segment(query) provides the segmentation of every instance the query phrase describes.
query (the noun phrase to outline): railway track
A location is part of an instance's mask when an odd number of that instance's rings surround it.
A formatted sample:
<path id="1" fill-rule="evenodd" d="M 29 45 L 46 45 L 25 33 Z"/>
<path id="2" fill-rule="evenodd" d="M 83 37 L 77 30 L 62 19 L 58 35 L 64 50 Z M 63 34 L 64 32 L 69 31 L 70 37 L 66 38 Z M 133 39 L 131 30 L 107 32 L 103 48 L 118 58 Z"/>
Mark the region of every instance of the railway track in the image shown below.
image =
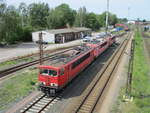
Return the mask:
<path id="1" fill-rule="evenodd" d="M 36 98 L 33 102 L 28 105 L 22 110 L 20 110 L 20 113 L 41 113 L 45 111 L 47 111 L 50 106 L 50 104 L 58 100 L 59 98 L 57 96 L 49 98 L 46 97 L 46 95 L 41 95 L 40 97 Z"/>
<path id="2" fill-rule="evenodd" d="M 40 61 L 38 60 L 40 59 L 29 62 L 19 65 L 8 68 L 0 71 L 0 78 L 1 78 L 15 72 L 28 67 L 31 66 L 38 64 Z M 72 48 L 68 49 L 67 49 L 61 52 L 58 52 L 49 56 L 43 58 L 43 62 L 44 61 L 55 59 L 56 55 L 60 54 L 72 49 Z"/>
<path id="3" fill-rule="evenodd" d="M 105 97 L 107 91 L 115 74 L 114 74 L 117 67 L 122 57 L 128 43 L 130 39 L 129 39 L 131 36 L 131 32 L 128 36 L 128 38 L 121 44 L 117 50 L 112 56 L 109 61 L 108 61 L 104 67 L 98 74 L 98 75 L 100 75 L 95 78 L 94 79 L 90 85 L 83 93 L 83 94 L 79 100 L 80 100 L 77 105 L 73 107 L 75 108 L 71 108 L 67 109 L 67 112 L 70 113 L 94 113 L 99 112 L 95 109 L 97 105 L 97 103 L 102 103 L 102 102 Z"/>

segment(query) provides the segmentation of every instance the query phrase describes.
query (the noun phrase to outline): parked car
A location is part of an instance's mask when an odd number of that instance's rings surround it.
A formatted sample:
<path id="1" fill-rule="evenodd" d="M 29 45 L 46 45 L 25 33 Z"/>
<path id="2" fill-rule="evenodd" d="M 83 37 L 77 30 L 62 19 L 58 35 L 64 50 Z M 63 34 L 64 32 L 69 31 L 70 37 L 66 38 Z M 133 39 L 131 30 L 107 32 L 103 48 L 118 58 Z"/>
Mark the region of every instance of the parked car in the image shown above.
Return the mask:
<path id="1" fill-rule="evenodd" d="M 92 40 L 92 37 L 88 36 L 84 37 L 83 40 L 82 38 L 83 42 L 88 42 Z"/>

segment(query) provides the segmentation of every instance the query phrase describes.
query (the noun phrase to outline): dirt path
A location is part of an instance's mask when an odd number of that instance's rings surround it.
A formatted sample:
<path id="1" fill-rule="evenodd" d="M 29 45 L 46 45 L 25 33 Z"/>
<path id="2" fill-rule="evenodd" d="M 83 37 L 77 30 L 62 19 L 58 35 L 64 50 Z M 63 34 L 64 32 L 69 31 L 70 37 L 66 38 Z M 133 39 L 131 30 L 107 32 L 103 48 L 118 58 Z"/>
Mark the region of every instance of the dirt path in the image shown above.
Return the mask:
<path id="1" fill-rule="evenodd" d="M 144 50 L 145 56 L 147 60 L 147 62 L 149 66 L 149 77 L 150 75 L 150 38 L 144 37 L 143 36 L 144 44 Z"/>
<path id="2" fill-rule="evenodd" d="M 145 53 L 146 57 L 148 57 L 148 61 L 150 62 L 150 38 L 143 37 L 144 41 L 144 45 Z"/>

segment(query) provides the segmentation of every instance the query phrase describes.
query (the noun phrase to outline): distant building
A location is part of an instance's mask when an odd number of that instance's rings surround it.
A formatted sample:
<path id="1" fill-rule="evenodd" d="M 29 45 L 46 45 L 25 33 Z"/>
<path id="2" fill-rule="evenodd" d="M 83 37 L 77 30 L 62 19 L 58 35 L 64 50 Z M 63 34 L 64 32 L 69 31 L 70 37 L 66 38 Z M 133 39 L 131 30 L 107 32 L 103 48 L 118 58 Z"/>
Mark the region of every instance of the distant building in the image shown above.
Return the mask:
<path id="1" fill-rule="evenodd" d="M 43 33 L 42 38 L 43 36 L 43 41 L 49 43 L 63 43 L 78 39 L 85 37 L 83 36 L 91 35 L 91 29 L 82 27 L 76 27 L 74 28 L 57 29 L 49 30 L 41 31 L 33 32 L 32 34 L 32 38 L 33 42 L 37 42 L 39 39 L 39 33 L 43 32 L 41 33 Z"/>
<path id="2" fill-rule="evenodd" d="M 126 23 L 131 24 L 136 24 L 136 21 L 134 20 L 130 20 Z"/>

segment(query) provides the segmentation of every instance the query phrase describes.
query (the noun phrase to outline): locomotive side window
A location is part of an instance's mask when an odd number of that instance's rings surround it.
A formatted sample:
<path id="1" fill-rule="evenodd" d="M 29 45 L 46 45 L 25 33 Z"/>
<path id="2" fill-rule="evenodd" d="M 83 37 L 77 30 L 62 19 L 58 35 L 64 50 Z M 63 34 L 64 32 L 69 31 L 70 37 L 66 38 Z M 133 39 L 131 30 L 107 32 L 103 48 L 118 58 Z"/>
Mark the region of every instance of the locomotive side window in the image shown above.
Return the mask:
<path id="1" fill-rule="evenodd" d="M 82 57 L 76 61 L 72 64 L 72 69 L 73 69 L 83 62 L 84 61 L 89 57 L 90 57 L 90 53 L 88 53 L 88 54 Z"/>
<path id="2" fill-rule="evenodd" d="M 53 70 L 49 70 L 49 75 L 52 76 L 57 76 L 57 72 Z"/>

